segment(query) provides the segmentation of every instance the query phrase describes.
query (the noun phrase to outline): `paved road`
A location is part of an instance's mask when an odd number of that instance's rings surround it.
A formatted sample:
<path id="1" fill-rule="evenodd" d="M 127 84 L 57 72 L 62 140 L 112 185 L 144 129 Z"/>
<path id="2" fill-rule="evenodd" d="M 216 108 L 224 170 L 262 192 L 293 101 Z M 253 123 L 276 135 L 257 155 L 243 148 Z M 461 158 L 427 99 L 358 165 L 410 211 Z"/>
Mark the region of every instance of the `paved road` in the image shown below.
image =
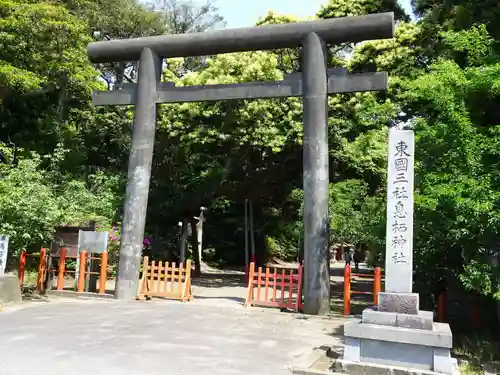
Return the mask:
<path id="1" fill-rule="evenodd" d="M 339 344 L 339 338 L 332 335 L 345 320 L 339 319 L 304 318 L 298 315 L 259 309 L 215 304 L 166 302 L 162 301 L 132 302 L 102 301 L 75 301 L 41 303 L 34 307 L 0 313 L 0 375 L 17 375 L 38 372 L 54 375 L 80 374 L 91 375 L 170 375 L 183 374 L 194 375 L 223 374 L 270 375 L 289 374 L 289 368 L 305 360 L 314 347 Z"/>

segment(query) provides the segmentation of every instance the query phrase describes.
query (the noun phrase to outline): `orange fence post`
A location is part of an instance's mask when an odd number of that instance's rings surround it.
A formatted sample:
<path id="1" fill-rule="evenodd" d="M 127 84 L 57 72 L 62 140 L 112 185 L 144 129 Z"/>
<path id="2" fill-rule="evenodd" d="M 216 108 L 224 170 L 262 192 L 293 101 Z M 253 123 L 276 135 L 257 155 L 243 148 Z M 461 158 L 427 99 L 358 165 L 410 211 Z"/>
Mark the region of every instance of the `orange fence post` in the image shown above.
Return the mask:
<path id="1" fill-rule="evenodd" d="M 23 250 L 20 255 L 19 260 L 19 262 L 18 275 L 21 288 L 23 287 L 24 283 L 24 278 L 26 262 L 26 250 Z"/>
<path id="2" fill-rule="evenodd" d="M 378 304 L 378 296 L 381 290 L 381 271 L 380 267 L 375 267 L 374 270 L 374 282 L 373 293 L 374 305 L 377 306 Z"/>
<path id="3" fill-rule="evenodd" d="M 446 292 L 443 292 L 438 295 L 437 304 L 437 312 L 438 322 L 443 323 L 445 322 L 446 312 Z"/>
<path id="4" fill-rule="evenodd" d="M 108 258 L 108 254 L 107 252 L 103 252 L 102 254 L 100 268 L 100 283 L 99 293 L 101 294 L 105 294 L 107 278 L 107 270 Z"/>
<path id="5" fill-rule="evenodd" d="M 350 301 L 351 295 L 351 269 L 350 265 L 346 265 L 344 269 L 344 315 L 350 315 L 351 311 L 351 305 Z"/>
<path id="6" fill-rule="evenodd" d="M 78 283 L 77 288 L 77 292 L 83 292 L 85 287 L 86 259 L 87 253 L 84 249 L 80 254 L 79 266 Z"/>
<path id="7" fill-rule="evenodd" d="M 67 250 L 66 248 L 61 248 L 59 251 L 59 266 L 58 273 L 57 286 L 57 290 L 60 291 L 64 289 L 64 282 L 65 266 Z"/>
<path id="8" fill-rule="evenodd" d="M 47 249 L 43 248 L 40 251 L 40 258 L 37 276 L 37 283 L 36 288 L 39 293 L 42 293 L 44 290 L 44 281 L 45 277 L 46 261 L 46 250 Z"/>
<path id="9" fill-rule="evenodd" d="M 248 282 L 247 297 L 245 302 L 245 306 L 250 306 L 253 299 L 253 289 L 254 281 L 255 267 L 255 263 L 251 261 L 250 265 Z"/>

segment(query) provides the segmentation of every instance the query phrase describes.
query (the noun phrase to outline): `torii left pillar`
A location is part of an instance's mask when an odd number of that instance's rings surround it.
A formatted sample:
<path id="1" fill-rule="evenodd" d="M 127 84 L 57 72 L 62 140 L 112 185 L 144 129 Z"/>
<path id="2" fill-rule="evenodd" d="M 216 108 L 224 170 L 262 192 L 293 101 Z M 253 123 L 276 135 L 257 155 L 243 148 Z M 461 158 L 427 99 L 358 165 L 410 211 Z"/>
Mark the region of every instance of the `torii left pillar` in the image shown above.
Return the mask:
<path id="1" fill-rule="evenodd" d="M 156 126 L 157 86 L 161 79 L 162 67 L 162 59 L 149 48 L 144 48 L 141 53 L 140 60 L 132 140 L 128 169 L 128 179 L 124 205 L 123 226 L 121 230 L 120 259 L 115 294 L 115 298 L 120 299 L 131 300 L 136 297 L 137 292 L 135 288 L 139 274 L 140 262 L 145 224 L 154 147 Z"/>

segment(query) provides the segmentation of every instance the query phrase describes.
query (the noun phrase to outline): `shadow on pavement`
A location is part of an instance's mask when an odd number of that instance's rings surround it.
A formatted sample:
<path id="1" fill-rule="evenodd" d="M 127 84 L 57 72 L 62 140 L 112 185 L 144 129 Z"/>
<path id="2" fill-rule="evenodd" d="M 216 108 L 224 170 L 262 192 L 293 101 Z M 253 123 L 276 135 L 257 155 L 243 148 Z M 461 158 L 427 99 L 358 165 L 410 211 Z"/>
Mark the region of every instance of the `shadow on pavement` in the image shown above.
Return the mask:
<path id="1" fill-rule="evenodd" d="M 330 270 L 331 281 L 330 284 L 330 305 L 332 313 L 344 315 L 344 267 L 345 263 L 336 263 Z M 367 275 L 365 276 L 351 276 L 351 292 L 373 292 L 373 270 L 366 268 L 362 263 L 358 272 L 352 266 L 352 273 L 355 274 Z M 351 294 L 351 316 L 359 316 L 365 308 L 370 307 L 374 305 L 373 296 L 372 294 Z"/>
<path id="2" fill-rule="evenodd" d="M 194 286 L 206 288 L 239 287 L 245 287 L 248 285 L 245 281 L 245 275 L 243 274 L 214 273 L 214 274 L 207 273 L 196 277 L 192 277 L 192 285 Z"/>

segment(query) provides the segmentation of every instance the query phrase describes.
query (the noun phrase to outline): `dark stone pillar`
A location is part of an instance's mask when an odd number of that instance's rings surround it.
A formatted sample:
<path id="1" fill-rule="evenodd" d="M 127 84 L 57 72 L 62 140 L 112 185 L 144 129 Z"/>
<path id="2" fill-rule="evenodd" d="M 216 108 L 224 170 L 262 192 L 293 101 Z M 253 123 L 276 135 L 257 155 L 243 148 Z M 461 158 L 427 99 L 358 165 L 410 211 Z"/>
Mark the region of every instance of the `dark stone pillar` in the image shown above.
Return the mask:
<path id="1" fill-rule="evenodd" d="M 141 54 L 138 76 L 138 83 L 131 149 L 129 158 L 128 179 L 124 208 L 124 213 L 121 232 L 122 234 L 120 247 L 119 266 L 116 285 L 115 298 L 120 299 L 131 300 L 135 298 L 137 291 L 147 207 L 151 169 L 153 155 L 156 125 L 156 114 L 157 84 L 160 80 L 162 60 L 150 48 L 144 48 Z"/>
<path id="2" fill-rule="evenodd" d="M 329 267 L 327 254 L 329 240 L 328 194 L 329 174 L 328 140 L 327 69 L 327 54 L 325 44 L 317 34 L 311 32 L 303 42 L 302 58 L 304 122 L 303 161 L 304 215 L 305 267 L 304 312 L 313 315 L 321 315 L 329 313 L 330 282 L 329 277 Z"/>

